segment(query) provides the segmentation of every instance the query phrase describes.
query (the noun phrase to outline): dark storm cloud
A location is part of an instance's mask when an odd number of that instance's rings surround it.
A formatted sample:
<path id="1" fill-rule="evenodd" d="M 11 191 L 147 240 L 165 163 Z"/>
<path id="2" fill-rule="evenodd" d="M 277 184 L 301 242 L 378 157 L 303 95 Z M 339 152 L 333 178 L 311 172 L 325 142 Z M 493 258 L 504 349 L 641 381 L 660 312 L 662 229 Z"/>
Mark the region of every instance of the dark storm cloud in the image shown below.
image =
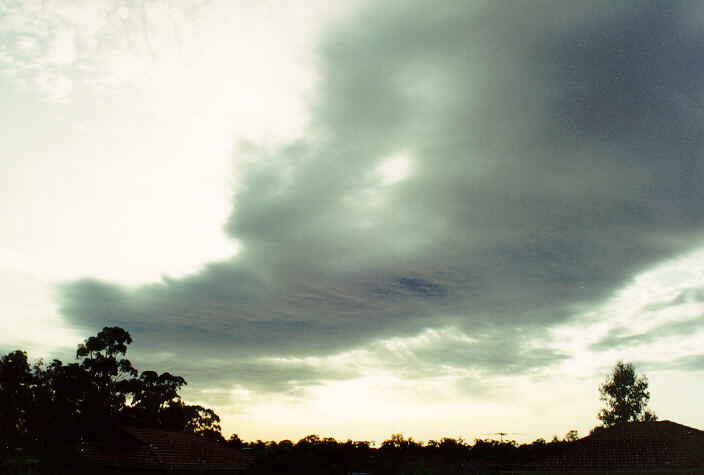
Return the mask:
<path id="1" fill-rule="evenodd" d="M 485 336 L 480 350 L 419 352 L 431 364 L 454 364 L 513 373 L 561 360 L 562 354 L 532 348 L 529 341 L 543 329 L 602 301 L 639 271 L 701 243 L 704 220 L 701 108 L 704 88 L 704 35 L 692 27 L 688 2 L 422 2 L 378 3 L 330 31 L 320 46 L 321 87 L 308 137 L 272 153 L 250 148 L 252 159 L 244 172 L 225 231 L 242 242 L 242 253 L 231 261 L 210 265 L 197 275 L 127 290 L 89 280 L 64 286 L 63 313 L 71 322 L 94 330 L 107 323 L 124 325 L 152 351 L 174 351 L 196 358 L 217 352 L 221 358 L 327 354 L 363 345 L 380 338 L 416 334 L 424 329 L 453 325 L 471 337 Z M 393 184 L 378 169 L 391 157 L 409 160 L 410 176 Z"/>

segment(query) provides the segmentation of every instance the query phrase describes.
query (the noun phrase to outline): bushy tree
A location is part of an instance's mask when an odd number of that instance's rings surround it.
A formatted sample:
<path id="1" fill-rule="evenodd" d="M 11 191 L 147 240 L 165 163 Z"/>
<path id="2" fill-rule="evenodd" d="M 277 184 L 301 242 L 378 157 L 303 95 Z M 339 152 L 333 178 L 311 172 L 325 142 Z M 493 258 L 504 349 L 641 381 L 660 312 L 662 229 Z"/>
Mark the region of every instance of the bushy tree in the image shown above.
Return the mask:
<path id="1" fill-rule="evenodd" d="M 31 429 L 32 406 L 27 402 L 32 401 L 36 385 L 36 380 L 32 372 L 25 352 L 17 350 L 0 358 L 0 439 L 11 445 L 18 446 L 24 445 Z"/>
<path id="2" fill-rule="evenodd" d="M 160 374 L 154 371 L 149 370 L 142 372 L 139 378 L 133 378 L 125 385 L 132 399 L 131 404 L 126 410 L 130 424 L 151 427 L 167 427 L 167 411 L 173 405 L 180 404 L 181 400 L 178 391 L 187 383 L 181 376 L 174 376 L 167 372 Z"/>
<path id="3" fill-rule="evenodd" d="M 126 357 L 127 347 L 133 341 L 128 331 L 118 327 L 104 327 L 97 335 L 89 337 L 83 343 L 78 345 L 76 356 L 81 370 L 86 373 L 88 380 L 83 393 L 82 414 L 91 418 L 82 425 L 81 433 L 91 433 L 90 427 L 113 425 L 124 421 L 124 413 L 128 408 L 126 404 L 129 398 L 130 382 L 139 373 Z"/>
<path id="4" fill-rule="evenodd" d="M 139 373 L 125 356 L 132 339 L 128 332 L 118 327 L 105 327 L 100 333 L 85 340 L 77 349 L 75 363 L 65 364 L 57 359 L 46 365 L 40 362 L 30 367 L 26 353 L 19 350 L 0 357 L 0 448 L 39 447 L 57 452 L 66 451 L 80 437 L 98 437 L 119 423 L 199 434 L 213 440 L 223 440 L 219 417 L 213 410 L 197 405 L 184 404 L 178 392 L 187 382 L 181 377 L 149 370 Z"/>
<path id="5" fill-rule="evenodd" d="M 633 364 L 629 362 L 618 361 L 612 372 L 601 385 L 599 389 L 601 395 L 600 399 L 606 402 L 606 408 L 601 409 L 598 415 L 604 426 L 608 427 L 621 422 L 644 421 L 656 420 L 655 414 L 646 409 L 650 396 L 648 389 L 648 381 L 646 376 L 637 376 Z"/>

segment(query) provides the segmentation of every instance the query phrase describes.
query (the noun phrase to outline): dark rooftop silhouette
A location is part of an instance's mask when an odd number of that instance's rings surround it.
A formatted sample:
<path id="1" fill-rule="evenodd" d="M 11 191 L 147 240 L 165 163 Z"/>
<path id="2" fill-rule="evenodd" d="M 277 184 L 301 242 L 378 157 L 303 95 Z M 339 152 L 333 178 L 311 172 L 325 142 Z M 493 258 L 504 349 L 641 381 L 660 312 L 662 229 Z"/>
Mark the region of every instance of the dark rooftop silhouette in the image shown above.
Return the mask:
<path id="1" fill-rule="evenodd" d="M 244 469 L 253 462 L 253 457 L 248 453 L 230 448 L 223 444 L 207 440 L 197 435 L 133 427 L 120 427 L 118 436 L 107 442 L 80 442 L 76 447 L 77 452 L 91 465 L 116 467 L 147 468 L 198 468 L 207 470 L 218 469 Z"/>
<path id="2" fill-rule="evenodd" d="M 594 433 L 552 453 L 537 457 L 514 468 L 514 473 L 533 472 L 619 471 L 669 471 L 693 469 L 704 472 L 704 431 L 699 430 L 669 421 L 654 421 L 652 422 L 631 422 L 619 424 L 609 428 L 596 430 Z"/>

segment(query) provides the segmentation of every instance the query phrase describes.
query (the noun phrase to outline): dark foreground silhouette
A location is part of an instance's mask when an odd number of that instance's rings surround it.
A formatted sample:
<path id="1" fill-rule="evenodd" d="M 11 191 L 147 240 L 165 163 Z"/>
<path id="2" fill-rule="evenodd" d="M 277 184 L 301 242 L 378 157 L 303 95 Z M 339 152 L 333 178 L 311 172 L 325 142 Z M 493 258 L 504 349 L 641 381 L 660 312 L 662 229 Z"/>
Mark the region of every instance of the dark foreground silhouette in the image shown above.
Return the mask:
<path id="1" fill-rule="evenodd" d="M 271 474 L 347 474 L 351 473 L 410 474 L 496 473 L 511 467 L 528 467 L 527 462 L 559 452 L 581 442 L 576 431 L 570 431 L 562 440 L 555 436 L 549 443 L 542 438 L 521 446 L 512 440 L 475 439 L 472 443 L 449 437 L 422 443 L 395 433 L 378 447 L 366 441 L 341 441 L 309 435 L 295 443 L 289 440 L 244 442 L 234 433 L 227 441 L 222 436 L 219 417 L 212 409 L 184 403 L 178 392 L 187 383 L 182 377 L 150 370 L 138 371 L 126 357 L 127 347 L 132 341 L 130 334 L 120 327 L 107 327 L 78 346 L 75 362 L 66 364 L 56 359 L 47 364 L 40 360 L 31 366 L 25 351 L 17 350 L 0 357 L 0 473 L 97 473 L 91 465 L 108 451 L 114 456 L 119 447 L 132 447 L 152 454 L 157 463 L 163 463 L 164 458 L 154 454 L 156 449 L 145 450 L 152 438 L 203 447 L 211 453 L 221 453 L 219 448 L 187 441 L 201 440 L 239 451 L 243 456 L 232 460 L 247 460 L 248 473 Z M 653 421 L 655 416 L 645 409 L 648 400 L 647 379 L 636 377 L 631 364 L 619 363 L 600 389 L 608 407 L 600 415 L 606 427 L 636 421 Z M 206 469 L 206 457 L 199 457 L 200 468 L 169 467 L 172 472 L 197 473 Z M 189 454 L 182 451 L 179 461 L 189 459 Z M 197 439 L 185 439 L 180 434 L 189 434 Z M 151 469 L 143 467 L 139 473 L 151 473 Z M 103 468 L 101 473 L 115 473 Z"/>
<path id="2" fill-rule="evenodd" d="M 255 473 L 266 474 L 346 474 L 350 473 L 389 474 L 442 474 L 497 473 L 520 462 L 571 444 L 569 440 L 558 440 L 556 436 L 551 442 L 539 439 L 530 444 L 519 445 L 515 441 L 477 440 L 469 444 L 461 438 L 443 438 L 439 441 L 431 440 L 424 444 L 415 441 L 411 438 L 405 438 L 400 434 L 394 434 L 377 448 L 370 446 L 369 442 L 353 441 L 339 442 L 332 438 L 320 438 L 315 435 L 308 436 L 295 443 L 291 441 L 269 442 L 259 441 L 241 445 L 251 449 L 256 460 Z M 229 443 L 241 444 L 230 439 Z"/>
<path id="3" fill-rule="evenodd" d="M 107 327 L 78 346 L 74 363 L 65 364 L 56 359 L 46 365 L 42 360 L 30 366 L 27 355 L 24 351 L 16 350 L 0 358 L 0 469 L 4 469 L 20 460 L 31 460 L 38 470 L 49 473 L 66 470 L 76 464 L 75 444 L 80 440 L 101 439 L 121 425 L 125 425 L 196 434 L 213 441 L 223 441 L 219 416 L 211 409 L 185 403 L 177 392 L 187 383 L 182 377 L 150 370 L 139 372 L 125 356 L 128 344 L 132 342 L 130 334 L 120 327 Z"/>

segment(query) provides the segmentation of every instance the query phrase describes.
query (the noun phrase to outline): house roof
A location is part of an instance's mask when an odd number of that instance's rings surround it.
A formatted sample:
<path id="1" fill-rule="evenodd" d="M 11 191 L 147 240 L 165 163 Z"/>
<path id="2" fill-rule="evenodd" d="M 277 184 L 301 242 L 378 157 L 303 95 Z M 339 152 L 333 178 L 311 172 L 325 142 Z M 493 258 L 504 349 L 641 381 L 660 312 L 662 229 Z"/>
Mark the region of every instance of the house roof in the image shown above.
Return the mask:
<path id="1" fill-rule="evenodd" d="M 619 424 L 609 428 L 596 431 L 591 435 L 574 442 L 563 448 L 539 457 L 521 465 L 517 470 L 524 471 L 616 471 L 620 470 L 645 471 L 677 470 L 699 468 L 704 468 L 704 431 L 699 430 L 669 421 L 657 421 L 655 422 L 633 422 Z"/>
<path id="2" fill-rule="evenodd" d="M 245 452 L 228 447 L 223 444 L 207 440 L 197 435 L 133 427 L 120 427 L 123 437 L 107 442 L 80 442 L 75 449 L 91 464 L 118 466 L 151 466 L 174 467 L 229 468 L 244 468 L 253 461 L 252 456 Z"/>

